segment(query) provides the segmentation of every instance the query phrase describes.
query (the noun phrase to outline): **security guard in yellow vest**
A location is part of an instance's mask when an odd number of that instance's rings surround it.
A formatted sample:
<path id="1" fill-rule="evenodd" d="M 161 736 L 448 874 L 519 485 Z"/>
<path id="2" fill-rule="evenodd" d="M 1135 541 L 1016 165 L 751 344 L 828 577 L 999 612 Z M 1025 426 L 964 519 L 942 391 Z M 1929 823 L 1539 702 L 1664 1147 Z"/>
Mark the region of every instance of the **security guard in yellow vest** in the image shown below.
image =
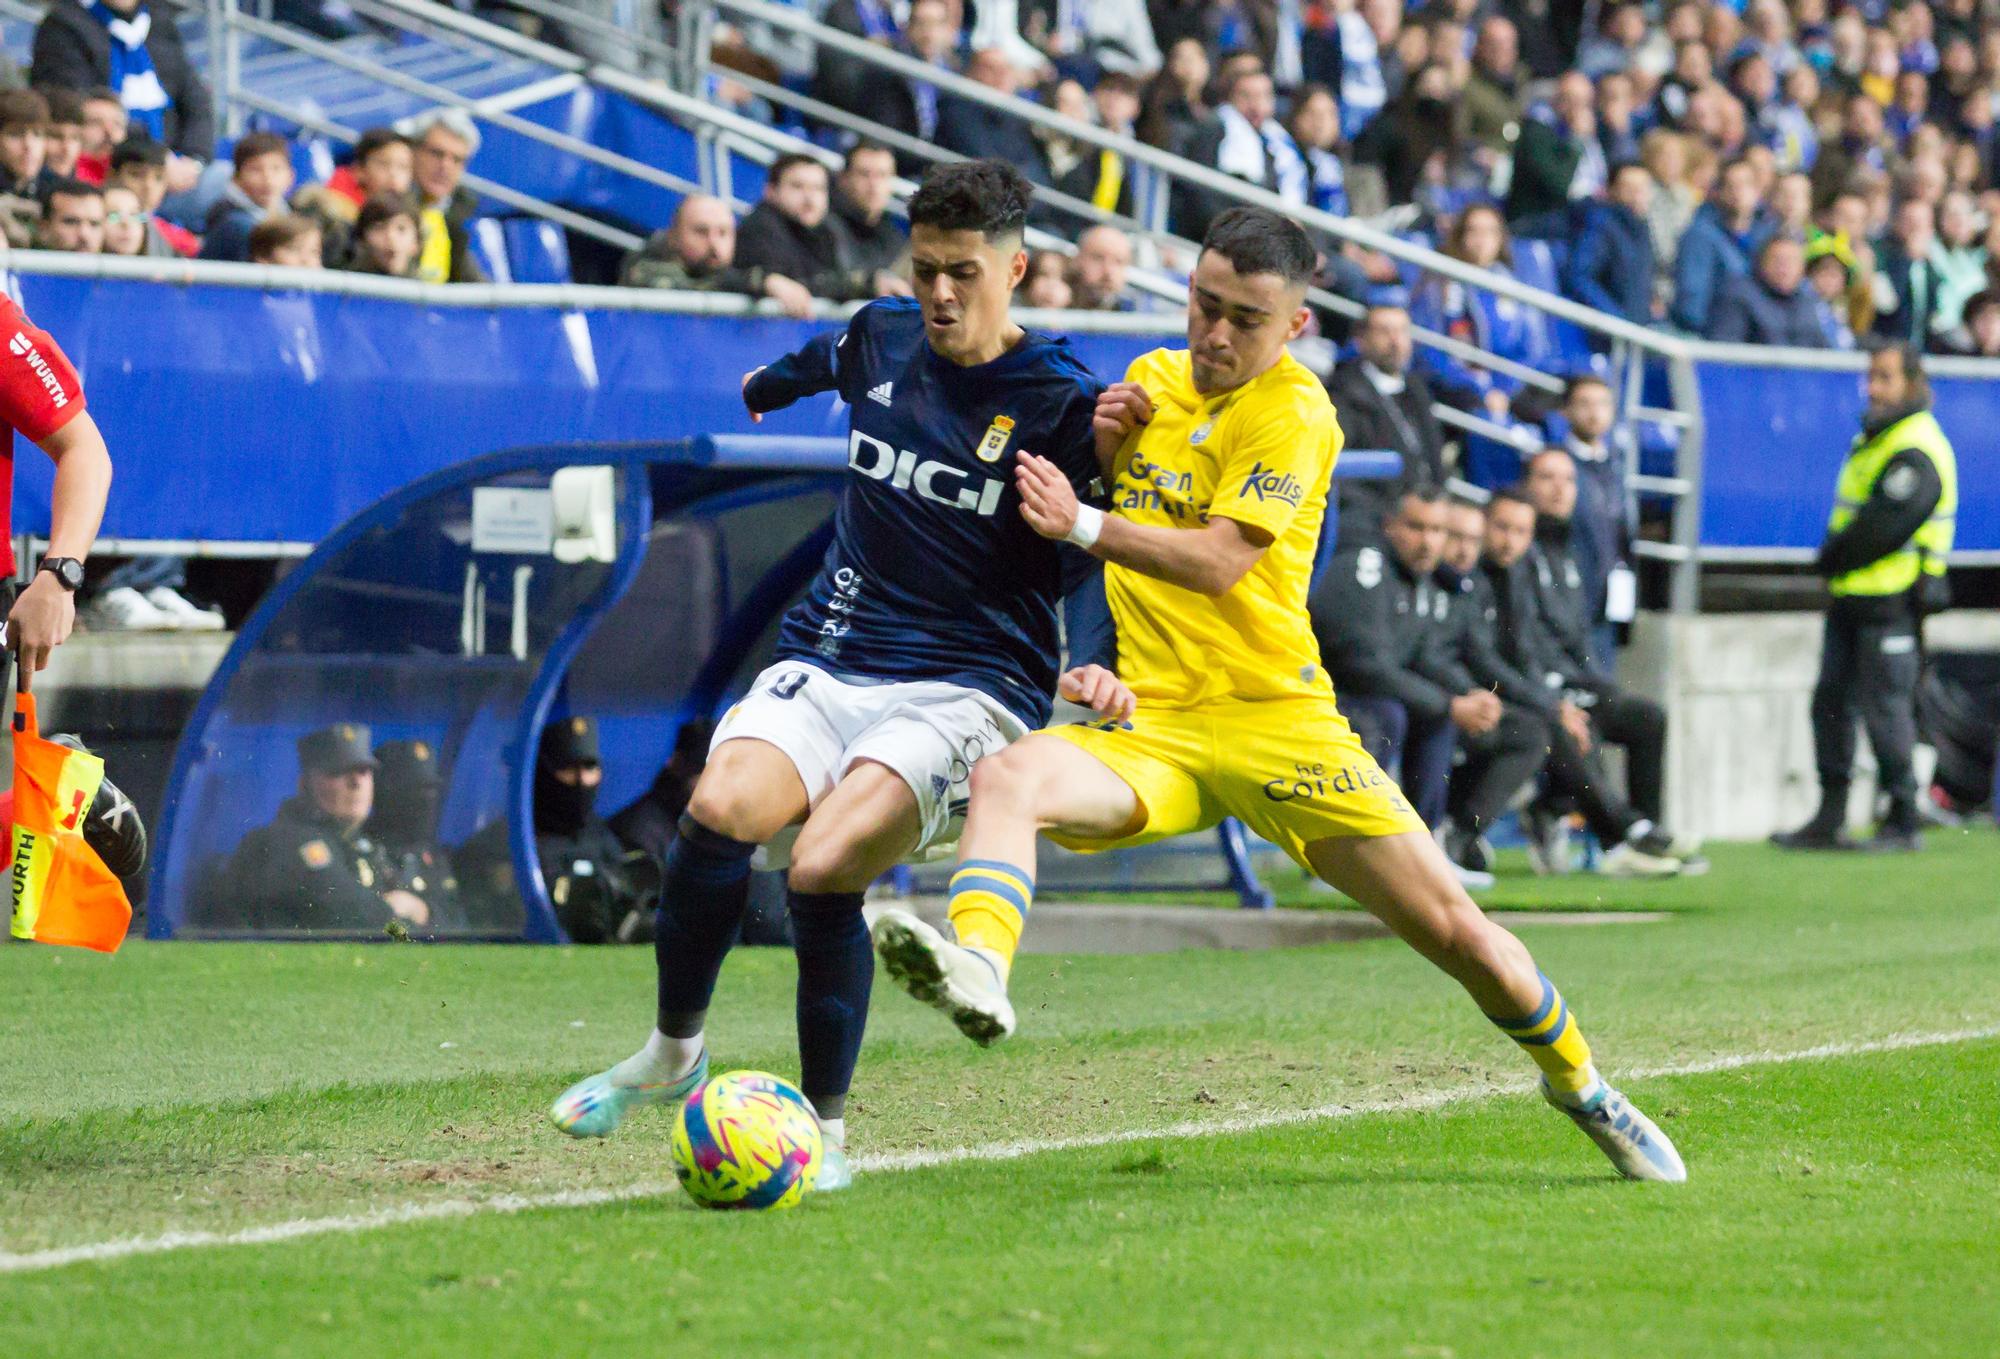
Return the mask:
<path id="1" fill-rule="evenodd" d="M 1945 603 L 1945 565 L 1953 540 L 1958 491 L 1954 450 L 1932 414 L 1930 388 L 1916 350 L 1901 344 L 1872 354 L 1867 379 L 1868 402 L 1862 429 L 1841 470 L 1834 507 L 1817 562 L 1833 596 L 1827 615 L 1821 667 L 1811 709 L 1822 805 L 1801 829 L 1772 837 L 1782 847 L 1800 849 L 1855 849 L 1843 828 L 1855 747 L 1855 718 L 1866 728 L 1878 769 L 1878 785 L 1889 797 L 1889 813 L 1864 849 L 1907 852 L 1921 847 L 1912 760 L 1922 617 Z"/>

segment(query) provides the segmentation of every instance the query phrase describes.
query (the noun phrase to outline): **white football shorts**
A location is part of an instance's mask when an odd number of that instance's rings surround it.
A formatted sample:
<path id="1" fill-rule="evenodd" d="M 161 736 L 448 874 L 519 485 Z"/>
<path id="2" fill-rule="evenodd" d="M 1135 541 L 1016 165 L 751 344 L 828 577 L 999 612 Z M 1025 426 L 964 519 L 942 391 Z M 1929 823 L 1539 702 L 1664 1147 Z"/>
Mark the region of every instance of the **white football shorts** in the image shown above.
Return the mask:
<path id="1" fill-rule="evenodd" d="M 841 678 L 802 661 L 783 661 L 761 672 L 744 698 L 725 713 L 714 734 L 710 752 L 731 739 L 754 738 L 776 746 L 791 759 L 815 809 L 857 762 L 869 759 L 899 774 L 914 794 L 920 814 L 920 836 L 910 858 L 916 862 L 948 857 L 956 847 L 969 794 L 970 771 L 976 761 L 1024 736 L 1028 729 L 996 699 L 973 688 L 934 681 L 890 682 Z M 791 827 L 764 847 L 758 866 L 778 869 L 789 863 L 789 848 L 799 828 Z"/>

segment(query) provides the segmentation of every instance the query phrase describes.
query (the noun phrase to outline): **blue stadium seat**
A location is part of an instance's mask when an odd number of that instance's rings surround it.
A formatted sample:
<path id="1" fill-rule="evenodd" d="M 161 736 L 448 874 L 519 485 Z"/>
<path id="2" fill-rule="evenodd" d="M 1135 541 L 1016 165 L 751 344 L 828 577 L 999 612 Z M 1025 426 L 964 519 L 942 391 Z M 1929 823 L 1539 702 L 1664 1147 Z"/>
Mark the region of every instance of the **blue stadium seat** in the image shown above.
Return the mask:
<path id="1" fill-rule="evenodd" d="M 566 239 L 562 229 L 551 223 L 533 218 L 514 218 L 504 220 L 503 228 L 511 277 L 515 283 L 567 283 L 571 281 L 570 262 Z"/>
<path id="2" fill-rule="evenodd" d="M 511 284 L 514 280 L 508 253 L 506 237 L 501 222 L 493 218 L 478 218 L 468 224 L 469 244 L 472 255 L 493 282 L 501 284 Z"/>
<path id="3" fill-rule="evenodd" d="M 1490 490 L 1509 485 L 1519 480 L 1522 473 L 1521 451 L 1511 444 L 1482 435 L 1469 433 L 1464 438 L 1461 473 L 1471 483 Z"/>

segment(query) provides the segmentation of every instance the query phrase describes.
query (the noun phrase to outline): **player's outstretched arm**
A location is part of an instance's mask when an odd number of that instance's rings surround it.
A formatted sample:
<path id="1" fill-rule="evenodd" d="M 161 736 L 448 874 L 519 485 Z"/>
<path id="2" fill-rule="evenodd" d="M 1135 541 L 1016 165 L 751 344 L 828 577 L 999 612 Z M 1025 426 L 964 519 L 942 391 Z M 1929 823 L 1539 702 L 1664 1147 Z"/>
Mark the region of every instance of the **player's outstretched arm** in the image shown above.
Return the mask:
<path id="1" fill-rule="evenodd" d="M 113 470 L 104 438 L 87 410 L 81 411 L 39 443 L 57 465 L 51 496 L 51 533 L 47 557 L 87 559 L 102 520 Z M 18 654 L 18 662 L 29 674 L 44 669 L 51 651 L 69 638 L 75 619 L 75 596 L 50 572 L 39 572 L 17 597 L 7 621 L 7 642 Z"/>
<path id="2" fill-rule="evenodd" d="M 1091 664 L 1073 668 L 1060 676 L 1058 690 L 1063 698 L 1090 708 L 1102 717 L 1118 721 L 1129 719 L 1136 708 L 1136 696 L 1113 672 L 1100 665 Z"/>
<path id="3" fill-rule="evenodd" d="M 745 375 L 742 386 L 743 400 L 754 424 L 759 423 L 763 414 L 782 409 L 808 396 L 838 389 L 841 385 L 840 354 L 848 334 L 845 329 L 817 335 L 798 350 Z"/>
<path id="4" fill-rule="evenodd" d="M 1066 477 L 1048 460 L 1024 451 L 1017 460 L 1016 475 L 1023 517 L 1040 536 L 1075 543 L 1100 558 L 1211 597 L 1225 593 L 1253 568 L 1273 540 L 1261 529 L 1226 518 L 1216 518 L 1200 529 L 1187 530 L 1143 525 L 1081 505 Z"/>

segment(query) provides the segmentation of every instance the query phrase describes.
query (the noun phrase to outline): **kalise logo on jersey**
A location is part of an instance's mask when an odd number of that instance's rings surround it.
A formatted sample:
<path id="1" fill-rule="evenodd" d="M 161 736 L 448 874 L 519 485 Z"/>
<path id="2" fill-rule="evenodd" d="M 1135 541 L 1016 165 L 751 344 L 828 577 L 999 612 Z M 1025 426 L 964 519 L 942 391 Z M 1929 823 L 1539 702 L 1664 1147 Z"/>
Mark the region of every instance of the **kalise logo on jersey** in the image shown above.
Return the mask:
<path id="1" fill-rule="evenodd" d="M 885 481 L 898 490 L 914 490 L 919 496 L 933 502 L 990 516 L 996 511 L 1005 484 L 1000 480 L 978 476 L 940 461 L 920 461 L 916 453 L 894 449 L 890 444 L 851 430 L 849 468 L 875 480 Z"/>
<path id="2" fill-rule="evenodd" d="M 9 344 L 10 351 L 17 356 L 25 357 L 30 368 L 37 376 L 51 398 L 55 408 L 60 409 L 66 406 L 70 398 L 48 363 L 39 353 L 31 341 L 22 332 L 16 332 Z"/>
<path id="3" fill-rule="evenodd" d="M 1259 500 L 1274 499 L 1296 506 L 1300 504 L 1305 490 L 1295 475 L 1265 468 L 1260 462 L 1253 467 L 1244 484 L 1243 493 L 1253 495 Z"/>

